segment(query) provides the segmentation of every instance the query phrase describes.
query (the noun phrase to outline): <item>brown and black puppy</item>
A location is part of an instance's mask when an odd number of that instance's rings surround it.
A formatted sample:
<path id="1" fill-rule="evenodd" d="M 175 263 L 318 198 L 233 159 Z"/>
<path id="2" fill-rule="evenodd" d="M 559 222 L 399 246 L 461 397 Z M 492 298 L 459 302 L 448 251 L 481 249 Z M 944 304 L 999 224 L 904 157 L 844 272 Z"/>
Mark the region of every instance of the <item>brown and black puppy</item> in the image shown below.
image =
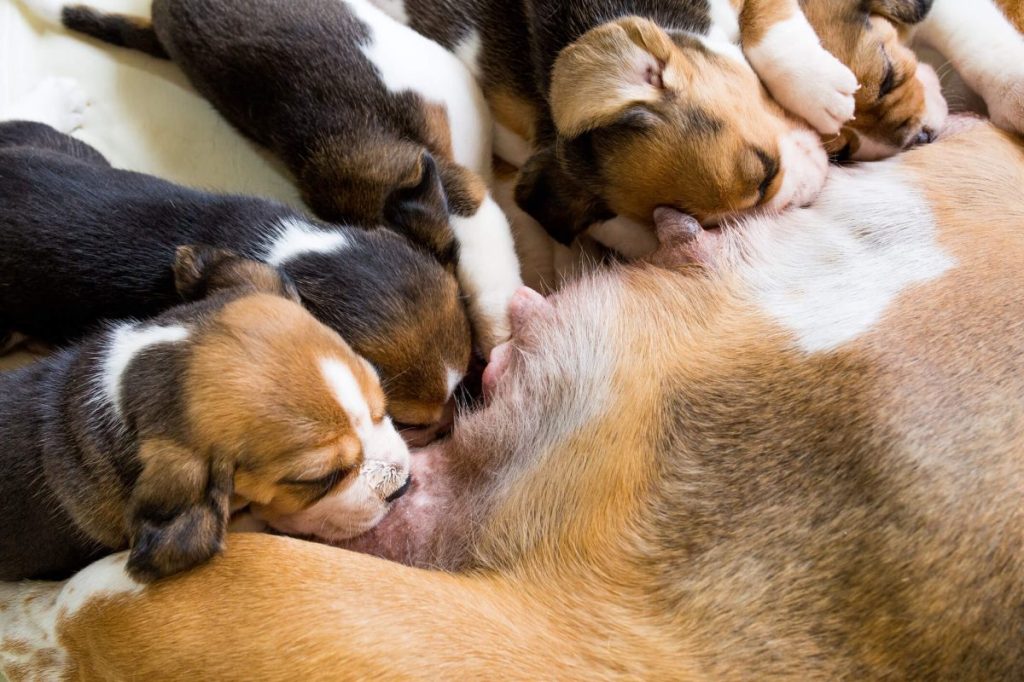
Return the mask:
<path id="1" fill-rule="evenodd" d="M 375 366 L 387 388 L 390 415 L 406 426 L 429 429 L 439 426 L 454 389 L 466 373 L 472 352 L 471 330 L 455 278 L 429 256 L 393 232 L 324 223 L 281 203 L 250 196 L 215 194 L 171 183 L 150 175 L 113 168 L 97 150 L 39 120 L 67 128 L 68 118 L 60 103 L 76 94 L 75 83 L 51 78 L 18 102 L 18 117 L 39 119 L 0 122 L 0 251 L 0 340 L 10 330 L 57 346 L 83 337 L 107 319 L 148 318 L 182 302 L 171 273 L 176 246 L 200 242 L 268 263 L 293 282 L 305 307 Z"/>
<path id="2" fill-rule="evenodd" d="M 650 226 L 655 207 L 670 205 L 709 222 L 757 207 L 776 209 L 807 203 L 819 191 L 827 171 L 825 156 L 811 130 L 789 118 L 773 98 L 824 134 L 835 134 L 853 113 L 856 81 L 851 72 L 821 47 L 795 0 L 712 1 L 676 0 L 527 0 L 378 0 L 379 7 L 458 54 L 479 78 L 498 120 L 496 150 L 506 161 L 523 168 L 517 201 L 557 239 L 565 244 L 593 224 L 620 216 L 620 228 L 634 221 Z M 609 228 L 595 232 L 607 241 Z"/>
<path id="3" fill-rule="evenodd" d="M 506 218 L 489 195 L 492 127 L 486 105 L 472 76 L 458 60 L 437 45 L 397 23 L 364 0 L 156 0 L 150 21 L 100 13 L 90 8 L 45 0 L 32 0 L 26 4 L 70 28 L 175 61 L 204 96 L 243 133 L 274 151 L 291 168 L 308 203 L 321 218 L 373 227 L 384 225 L 397 230 L 432 251 L 443 263 L 455 265 L 483 353 L 508 337 L 507 302 L 521 283 L 513 242 Z"/>
<path id="4" fill-rule="evenodd" d="M 803 9 L 825 46 L 854 72 L 862 86 L 856 95 L 856 117 L 846 123 L 838 136 L 825 137 L 826 149 L 839 159 L 872 160 L 888 157 L 911 145 L 932 139 L 944 124 L 948 110 L 935 69 L 919 60 L 912 47 L 914 43 L 936 50 L 944 62 L 951 64 L 972 90 L 981 95 L 995 124 L 1014 132 L 1024 132 L 1024 41 L 991 1 L 933 0 L 806 0 Z M 1015 8 L 1004 2 L 1004 8 L 1011 12 Z"/>
<path id="5" fill-rule="evenodd" d="M 181 247 L 175 269 L 182 292 L 205 291 L 208 298 L 176 308 L 148 322 L 124 322 L 36 364 L 0 376 L 0 515 L 0 581 L 67 575 L 103 554 L 131 547 L 130 571 L 136 579 L 150 581 L 193 567 L 222 550 L 230 511 L 246 505 L 278 529 L 335 540 L 363 532 L 383 518 L 390 501 L 408 489 L 409 452 L 386 414 L 384 396 L 375 370 L 340 338 L 298 305 L 297 291 L 270 266 L 206 247 Z"/>

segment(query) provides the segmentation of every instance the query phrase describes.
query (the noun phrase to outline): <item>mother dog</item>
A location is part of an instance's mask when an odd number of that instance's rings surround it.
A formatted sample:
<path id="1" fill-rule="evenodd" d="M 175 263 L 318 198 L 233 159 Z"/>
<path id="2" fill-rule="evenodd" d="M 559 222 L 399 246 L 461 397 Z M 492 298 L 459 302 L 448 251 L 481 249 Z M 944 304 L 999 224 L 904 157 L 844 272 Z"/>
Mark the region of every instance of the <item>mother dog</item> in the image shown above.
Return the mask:
<path id="1" fill-rule="evenodd" d="M 672 232 L 673 215 L 661 214 L 664 246 L 651 264 L 618 268 L 572 286 L 548 302 L 522 293 L 516 300 L 514 345 L 496 354 L 487 376 L 490 405 L 459 424 L 452 440 L 415 457 L 417 487 L 365 545 L 418 568 L 278 536 L 235 537 L 223 557 L 185 576 L 144 588 L 124 577 L 122 558 L 107 559 L 63 585 L 25 584 L 2 587 L 2 654 L 11 679 L 64 675 L 92 679 L 664 679 L 1024 679 L 1024 301 L 1020 296 L 1024 250 L 1024 146 L 1020 140 L 974 121 L 938 143 L 868 167 L 836 170 L 817 206 L 711 233 Z"/>

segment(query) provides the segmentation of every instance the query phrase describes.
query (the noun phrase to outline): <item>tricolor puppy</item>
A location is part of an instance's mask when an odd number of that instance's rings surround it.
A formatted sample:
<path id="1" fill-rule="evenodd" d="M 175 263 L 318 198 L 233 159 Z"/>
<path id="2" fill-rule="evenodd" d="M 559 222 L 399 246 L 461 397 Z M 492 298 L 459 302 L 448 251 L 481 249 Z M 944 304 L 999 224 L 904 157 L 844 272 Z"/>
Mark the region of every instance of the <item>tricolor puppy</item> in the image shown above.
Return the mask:
<path id="1" fill-rule="evenodd" d="M 199 243 L 225 248 L 272 265 L 295 286 L 305 306 L 374 365 L 385 383 L 391 415 L 400 423 L 423 428 L 441 421 L 445 406 L 467 369 L 471 352 L 471 333 L 456 281 L 437 262 L 388 230 L 371 231 L 315 221 L 282 204 L 251 197 L 218 195 L 179 186 L 151 176 L 115 169 L 93 148 L 40 122 L 17 121 L 0 123 L 0 305 L 0 331 L 16 331 L 57 344 L 95 328 L 99 320 L 152 316 L 182 301 L 171 270 L 177 245 Z M 74 93 L 73 86 L 59 80 L 43 84 L 16 113 L 62 125 L 60 98 Z"/>
<path id="2" fill-rule="evenodd" d="M 628 229 L 632 220 L 650 227 L 655 207 L 668 205 L 708 221 L 757 207 L 776 209 L 808 203 L 822 186 L 828 166 L 817 135 L 789 118 L 768 93 L 823 134 L 835 134 L 853 113 L 857 83 L 852 73 L 822 48 L 795 0 L 764 0 L 695 2 L 691 0 L 529 0 L 520 3 L 497 0 L 378 0 L 378 6 L 456 53 L 478 75 L 499 124 L 496 150 L 506 160 L 524 169 L 517 192 L 518 203 L 564 244 L 592 225 L 618 216 Z M 596 233 L 607 241 L 610 228 Z"/>
<path id="3" fill-rule="evenodd" d="M 0 536 L 0 581 L 67 575 L 102 554 L 131 547 L 128 569 L 135 578 L 149 581 L 191 568 L 223 550 L 230 510 L 250 504 L 254 513 L 281 530 L 333 540 L 360 534 L 381 520 L 389 503 L 408 488 L 409 452 L 385 412 L 385 399 L 375 370 L 339 337 L 299 306 L 295 288 L 272 267 L 205 247 L 180 247 L 174 272 L 181 290 L 205 290 L 207 299 L 177 307 L 148 322 L 122 322 L 34 365 L 0 375 L 0 504 L 4 521 Z"/>
<path id="4" fill-rule="evenodd" d="M 1024 132 L 1024 40 L 990 0 L 870 0 L 807 0 L 802 7 L 820 36 L 824 45 L 853 70 L 862 86 L 856 95 L 856 117 L 846 123 L 838 136 L 825 137 L 826 149 L 839 159 L 873 160 L 890 156 L 914 144 L 931 140 L 944 122 L 948 110 L 934 68 L 918 60 L 911 43 L 933 48 L 956 70 L 970 88 L 983 97 L 993 122 L 1010 132 Z"/>
<path id="5" fill-rule="evenodd" d="M 236 128 L 279 155 L 293 172 L 307 202 L 322 219 L 354 221 L 365 226 L 389 225 L 430 250 L 444 263 L 454 265 L 465 294 L 480 346 L 485 353 L 508 336 L 507 302 L 521 283 L 512 237 L 506 219 L 489 194 L 492 125 L 486 105 L 471 75 L 454 57 L 429 40 L 400 25 L 363 0 L 155 0 L 152 21 L 102 13 L 89 8 L 45 0 L 28 2 L 73 29 L 175 61 L 198 89 Z"/>

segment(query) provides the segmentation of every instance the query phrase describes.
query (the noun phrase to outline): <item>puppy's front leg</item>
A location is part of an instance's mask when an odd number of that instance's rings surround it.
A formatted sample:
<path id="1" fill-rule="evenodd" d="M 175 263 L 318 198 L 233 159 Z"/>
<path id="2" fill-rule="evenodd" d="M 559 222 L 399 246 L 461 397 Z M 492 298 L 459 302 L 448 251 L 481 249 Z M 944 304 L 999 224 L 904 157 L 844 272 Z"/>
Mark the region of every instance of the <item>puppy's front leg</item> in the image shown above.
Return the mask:
<path id="1" fill-rule="evenodd" d="M 773 97 L 789 111 L 803 118 L 822 135 L 836 135 L 844 123 L 853 117 L 855 109 L 854 95 L 859 86 L 853 73 L 821 45 L 818 37 L 800 8 L 797 0 L 746 0 L 741 15 L 741 34 L 744 53 Z"/>
<path id="2" fill-rule="evenodd" d="M 967 84 L 984 99 L 992 121 L 1002 129 L 1024 134 L 1024 38 L 991 0 L 936 0 L 928 16 L 921 24 L 917 37 L 937 50 L 950 61 Z"/>

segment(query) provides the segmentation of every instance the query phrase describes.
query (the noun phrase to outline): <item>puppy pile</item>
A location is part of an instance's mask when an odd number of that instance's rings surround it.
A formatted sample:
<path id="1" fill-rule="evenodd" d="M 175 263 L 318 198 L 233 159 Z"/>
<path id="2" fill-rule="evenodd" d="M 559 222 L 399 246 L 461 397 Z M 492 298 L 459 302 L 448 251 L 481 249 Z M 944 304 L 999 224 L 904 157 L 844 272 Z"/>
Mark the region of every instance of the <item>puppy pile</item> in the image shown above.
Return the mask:
<path id="1" fill-rule="evenodd" d="M 154 0 L 151 21 L 43 0 L 25 0 L 42 17 L 101 40 L 172 61 L 229 122 L 285 162 L 315 218 L 266 199 L 212 194 L 110 166 L 98 151 L 67 135 L 73 127 L 54 120 L 52 89 L 73 98 L 68 83 L 51 83 L 0 126 L 0 336 L 22 335 L 64 346 L 58 354 L 0 378 L 3 512 L 12 522 L 0 535 L 0 580 L 65 576 L 101 555 L 130 547 L 129 571 L 139 580 L 154 580 L 199 565 L 222 549 L 231 513 L 244 508 L 277 531 L 338 542 L 372 529 L 411 485 L 409 452 L 395 425 L 439 433 L 474 352 L 503 354 L 510 335 L 509 305 L 525 279 L 538 288 L 560 246 L 592 240 L 602 258 L 651 252 L 655 216 L 688 215 L 712 225 L 752 212 L 777 212 L 812 203 L 825 182 L 829 160 L 874 160 L 935 139 L 948 113 L 935 72 L 918 63 L 907 45 L 914 31 L 951 60 L 989 105 L 997 124 L 1005 89 L 971 44 L 953 29 L 962 17 L 949 3 L 889 0 L 841 3 L 822 0 L 669 1 L 451 0 L 272 0 Z M 492 194 L 492 136 L 514 186 L 513 226 Z M 997 36 L 1016 35 L 994 8 L 984 3 Z"/>

